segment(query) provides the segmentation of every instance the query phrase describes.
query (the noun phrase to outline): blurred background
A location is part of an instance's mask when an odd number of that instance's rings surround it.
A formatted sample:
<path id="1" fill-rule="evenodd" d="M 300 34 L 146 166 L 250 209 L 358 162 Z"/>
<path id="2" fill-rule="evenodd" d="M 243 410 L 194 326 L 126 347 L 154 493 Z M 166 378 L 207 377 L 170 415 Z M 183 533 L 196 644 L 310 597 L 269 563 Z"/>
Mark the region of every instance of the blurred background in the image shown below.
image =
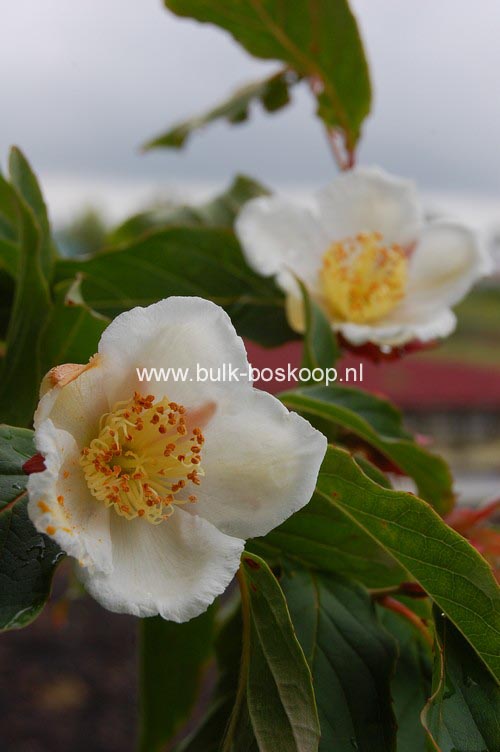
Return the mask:
<path id="1" fill-rule="evenodd" d="M 274 65 L 252 60 L 225 33 L 169 15 L 158 0 L 19 1 L 1 4 L 0 87 L 3 108 L 0 126 L 0 161 L 14 142 L 22 148 L 39 174 L 60 243 L 68 255 L 98 248 L 109 228 L 133 212 L 167 202 L 202 200 L 227 185 L 235 173 L 245 173 L 275 189 L 299 197 L 332 179 L 337 172 L 319 123 L 312 117 L 314 104 L 305 85 L 294 89 L 294 105 L 271 117 L 257 108 L 249 122 L 234 128 L 220 123 L 193 137 L 184 151 L 141 152 L 141 144 L 173 123 L 212 106 L 238 86 L 273 71 Z M 482 0 L 481 4 L 441 1 L 351 0 L 362 30 L 372 70 L 375 93 L 374 110 L 365 127 L 358 161 L 379 164 L 388 170 L 414 179 L 420 187 L 428 216 L 451 215 L 478 228 L 496 256 L 497 275 L 482 283 L 458 309 L 458 332 L 435 351 L 412 355 L 399 364 L 367 366 L 365 387 L 390 395 L 405 411 L 409 427 L 433 438 L 433 446 L 451 461 L 461 499 L 476 504 L 499 495 L 500 481 L 500 94 L 498 85 L 500 6 L 496 0 Z M 9 752 L 73 751 L 124 752 L 133 748 L 135 644 L 134 620 L 105 613 L 95 604 L 67 597 L 63 567 L 55 587 L 61 598 L 29 629 L 0 639 L 0 708 L 0 749 Z"/>
<path id="2" fill-rule="evenodd" d="M 230 36 L 210 26 L 178 18 L 163 9 L 160 0 L 89 0 L 65 4 L 64 0 L 19 0 L 1 5 L 2 41 L 0 52 L 2 107 L 0 146 L 3 156 L 12 142 L 20 144 L 40 173 L 54 219 L 64 223 L 87 202 L 115 221 L 143 202 L 167 192 L 206 191 L 226 183 L 234 172 L 249 173 L 274 187 L 304 190 L 330 180 L 335 172 L 320 125 L 312 116 L 314 105 L 306 86 L 295 89 L 295 105 L 272 117 L 257 111 L 251 121 L 235 128 L 222 124 L 209 128 L 204 135 L 194 136 L 185 152 L 163 151 L 140 154 L 140 145 L 172 123 L 212 106 L 234 88 L 274 70 L 273 64 L 253 60 L 231 40 Z M 448 0 L 414 0 L 403 4 L 393 0 L 353 0 L 371 65 L 375 92 L 374 110 L 365 127 L 359 157 L 365 163 L 375 162 L 396 173 L 413 177 L 429 199 L 429 205 L 452 210 L 485 224 L 500 225 L 498 136 L 500 121 L 500 99 L 498 92 L 500 6 L 496 0 L 482 0 L 480 6 Z"/>

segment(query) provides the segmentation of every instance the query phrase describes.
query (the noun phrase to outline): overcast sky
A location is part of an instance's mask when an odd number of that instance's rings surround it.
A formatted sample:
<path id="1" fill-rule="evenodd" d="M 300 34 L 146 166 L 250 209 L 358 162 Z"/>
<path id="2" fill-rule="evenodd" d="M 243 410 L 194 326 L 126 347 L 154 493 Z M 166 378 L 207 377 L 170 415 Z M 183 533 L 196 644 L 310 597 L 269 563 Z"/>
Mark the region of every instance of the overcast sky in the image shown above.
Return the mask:
<path id="1" fill-rule="evenodd" d="M 239 170 L 271 182 L 324 182 L 335 172 L 320 128 L 311 116 L 313 105 L 307 91 L 297 92 L 294 106 L 273 117 L 259 114 L 248 124 L 234 128 L 222 124 L 194 137 L 184 153 L 154 152 L 143 157 L 138 149 L 141 142 L 182 117 L 204 110 L 237 86 L 272 70 L 276 65 L 254 61 L 223 32 L 172 16 L 158 0 L 0 0 L 0 86 L 1 102 L 0 143 L 2 163 L 11 142 L 20 144 L 40 173 L 82 176 L 223 180 Z M 380 163 L 393 172 L 413 176 L 424 189 L 500 194 L 500 3 L 496 0 L 469 2 L 451 0 L 353 0 L 372 66 L 375 95 L 373 114 L 367 122 L 360 156 L 363 161 Z"/>

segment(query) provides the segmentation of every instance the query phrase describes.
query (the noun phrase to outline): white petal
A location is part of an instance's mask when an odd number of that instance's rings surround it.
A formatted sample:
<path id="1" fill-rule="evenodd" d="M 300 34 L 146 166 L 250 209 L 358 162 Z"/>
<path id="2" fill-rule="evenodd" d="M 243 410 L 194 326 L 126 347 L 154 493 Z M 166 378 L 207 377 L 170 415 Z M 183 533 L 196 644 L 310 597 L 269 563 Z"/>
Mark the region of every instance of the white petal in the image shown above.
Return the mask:
<path id="1" fill-rule="evenodd" d="M 106 374 L 106 384 L 110 403 L 131 398 L 135 390 L 145 393 L 153 394 L 158 398 L 165 396 L 189 406 L 200 405 L 209 398 L 216 398 L 219 393 L 230 388 L 237 388 L 249 383 L 248 364 L 243 342 L 236 332 L 228 315 L 219 306 L 197 297 L 171 297 L 145 308 L 137 307 L 120 315 L 110 324 L 101 337 L 99 348 Z M 215 378 L 223 363 L 232 365 L 240 374 L 240 381 L 223 382 L 197 381 L 197 365 L 212 372 Z M 177 376 L 171 370 L 167 380 L 140 381 L 135 368 L 175 369 Z M 187 380 L 183 379 L 182 372 L 187 369 Z"/>
<path id="2" fill-rule="evenodd" d="M 328 187 L 319 193 L 317 199 L 322 222 L 331 240 L 339 240 L 356 235 L 361 232 L 380 232 L 387 243 L 397 243 L 405 247 L 410 245 L 417 239 L 422 218 L 415 185 L 411 182 L 394 177 L 377 168 L 360 168 L 343 173 Z"/>
<path id="3" fill-rule="evenodd" d="M 49 417 L 55 426 L 66 431 L 72 435 L 81 449 L 85 446 L 99 433 L 98 426 L 100 417 L 110 409 L 104 388 L 104 374 L 100 360 L 96 357 L 93 361 L 93 366 L 84 371 L 74 380 L 62 387 L 56 386 L 46 393 L 41 399 L 35 413 L 34 424 L 36 430 Z"/>
<path id="4" fill-rule="evenodd" d="M 394 314 L 387 318 L 372 325 L 360 325 L 352 323 L 334 323 L 333 328 L 344 336 L 350 342 L 354 345 L 360 345 L 370 342 L 383 346 L 393 347 L 400 346 L 412 341 L 429 342 L 435 339 L 445 337 L 452 333 L 456 325 L 456 318 L 452 311 L 446 308 L 429 310 L 426 312 L 419 308 L 412 310 L 400 311 L 399 315 Z"/>
<path id="5" fill-rule="evenodd" d="M 428 226 L 422 233 L 411 259 L 408 297 L 421 304 L 425 303 L 436 306 L 451 306 L 458 302 L 470 289 L 478 279 L 492 270 L 492 262 L 485 248 L 483 248 L 474 232 L 458 224 L 447 222 L 437 222 Z"/>
<path id="6" fill-rule="evenodd" d="M 311 209 L 278 197 L 262 197 L 251 201 L 244 205 L 236 221 L 236 229 L 249 265 L 262 275 L 271 276 L 287 270 L 292 272 L 306 283 L 316 285 L 321 256 L 327 249 L 330 243 L 328 236 L 324 233 L 318 218 Z M 287 280 L 291 275 L 277 280 L 288 289 Z"/>
<path id="7" fill-rule="evenodd" d="M 195 511 L 227 534 L 245 538 L 264 535 L 306 504 L 313 494 L 319 469 L 325 453 L 327 444 L 326 438 L 299 415 L 290 412 L 274 397 L 258 390 L 249 390 L 245 395 L 225 401 L 204 430 L 206 441 L 203 448 L 202 464 L 205 474 L 196 493 L 198 501 L 194 506 Z"/>
<path id="8" fill-rule="evenodd" d="M 226 589 L 238 568 L 244 541 L 224 535 L 206 520 L 176 508 L 169 520 L 159 525 L 153 525 L 138 518 L 128 521 L 115 514 L 111 516 L 111 531 L 113 550 L 113 571 L 108 573 L 92 573 L 85 569 L 79 570 L 79 575 L 92 596 L 109 610 L 143 617 L 160 614 L 163 618 L 177 622 L 184 622 L 200 614 Z"/>
<path id="9" fill-rule="evenodd" d="M 73 437 L 65 431 L 56 428 L 50 420 L 46 420 L 38 427 L 35 437 L 37 449 L 45 456 L 46 471 L 31 474 L 28 481 L 29 502 L 28 509 L 29 515 L 38 530 L 48 534 L 56 540 L 63 550 L 91 569 L 109 570 L 111 563 L 111 547 L 109 529 L 109 510 L 91 495 L 79 464 L 79 449 Z"/>

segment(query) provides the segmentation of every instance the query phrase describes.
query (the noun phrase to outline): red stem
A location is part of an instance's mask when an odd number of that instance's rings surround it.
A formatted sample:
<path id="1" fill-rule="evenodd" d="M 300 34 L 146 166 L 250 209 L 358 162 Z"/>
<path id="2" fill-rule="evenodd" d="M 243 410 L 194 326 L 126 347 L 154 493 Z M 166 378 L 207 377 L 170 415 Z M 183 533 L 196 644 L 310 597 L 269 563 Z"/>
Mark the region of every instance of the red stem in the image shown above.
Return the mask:
<path id="1" fill-rule="evenodd" d="M 445 519 L 446 523 L 458 532 L 464 534 L 477 524 L 489 518 L 500 509 L 500 498 L 493 501 L 478 509 L 460 508 L 453 510 Z"/>
<path id="2" fill-rule="evenodd" d="M 423 620 L 406 606 L 397 600 L 389 596 L 385 596 L 378 601 L 383 607 L 384 607 L 400 615 L 412 624 L 421 634 L 424 639 L 431 648 L 433 647 L 433 639 Z"/>

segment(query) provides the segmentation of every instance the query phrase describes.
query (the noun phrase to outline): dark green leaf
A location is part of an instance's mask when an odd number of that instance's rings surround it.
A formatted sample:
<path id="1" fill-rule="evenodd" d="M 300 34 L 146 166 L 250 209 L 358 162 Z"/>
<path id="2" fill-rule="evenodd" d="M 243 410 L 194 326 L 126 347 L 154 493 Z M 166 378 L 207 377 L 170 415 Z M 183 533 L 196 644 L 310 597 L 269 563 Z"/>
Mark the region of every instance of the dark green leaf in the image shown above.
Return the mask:
<path id="1" fill-rule="evenodd" d="M 5 271 L 0 268 L 0 354 L 0 359 L 3 354 L 3 342 L 6 337 L 8 329 L 10 317 L 10 312 L 12 308 L 15 292 L 15 286 L 13 278 Z M 0 374 L 1 372 L 1 359 L 0 361 Z"/>
<path id="2" fill-rule="evenodd" d="M 189 716 L 198 697 L 201 681 L 213 648 L 214 608 L 211 608 L 202 615 L 184 624 L 178 624 L 166 621 L 159 617 L 143 619 L 141 625 L 141 695 L 141 737 L 139 749 L 145 752 L 155 752 L 162 749 L 167 741 L 173 737 Z"/>
<path id="3" fill-rule="evenodd" d="M 432 504 L 442 515 L 451 509 L 453 499 L 451 475 L 445 462 L 414 442 L 402 427 L 400 414 L 388 401 L 357 389 L 331 385 L 301 388 L 279 395 L 283 402 L 290 408 L 313 418 L 328 419 L 354 434 L 380 452 L 402 470 L 415 480 L 421 496 Z"/>
<path id="4" fill-rule="evenodd" d="M 336 337 L 332 330 L 329 322 L 320 307 L 311 298 L 304 284 L 299 279 L 298 282 L 303 296 L 306 329 L 303 342 L 303 348 L 302 367 L 312 370 L 318 369 L 324 373 L 326 369 L 333 367 L 339 355 Z"/>
<path id="5" fill-rule="evenodd" d="M 275 752 L 279 748 L 291 752 L 313 752 L 318 749 L 319 727 L 310 672 L 302 650 L 295 635 L 282 591 L 277 581 L 263 560 L 244 553 L 240 573 L 244 627 L 243 640 L 243 654 L 236 702 L 222 750 L 226 752 L 239 752 L 257 749 L 261 752 Z"/>
<path id="6" fill-rule="evenodd" d="M 417 631 L 407 622 L 397 615 L 385 609 L 379 608 L 382 625 L 398 640 L 398 658 L 394 675 L 391 684 L 391 689 L 398 728 L 397 733 L 397 750 L 403 752 L 426 752 L 426 735 L 420 719 L 421 712 L 431 692 L 431 677 L 432 669 L 428 647 L 424 644 Z"/>
<path id="7" fill-rule="evenodd" d="M 352 582 L 299 569 L 291 569 L 282 577 L 281 582 L 295 629 L 311 668 L 321 728 L 320 752 L 353 752 L 390 752 L 396 750 L 396 724 L 391 705 L 390 682 L 396 660 L 396 643 L 382 627 L 376 615 L 371 599 L 365 590 Z"/>
<path id="8" fill-rule="evenodd" d="M 197 728 L 175 748 L 177 752 L 220 752 L 221 744 L 224 737 L 235 701 L 237 691 L 240 662 L 242 651 L 242 627 L 241 610 L 239 606 L 223 623 L 215 641 L 215 648 L 218 670 L 218 678 L 212 700 L 205 716 Z"/>
<path id="9" fill-rule="evenodd" d="M 237 176 L 225 192 L 206 203 L 200 206 L 168 206 L 160 207 L 133 216 L 121 225 L 112 231 L 108 238 L 109 246 L 127 243 L 138 238 L 150 230 L 164 228 L 169 225 L 197 227 L 221 227 L 232 228 L 235 219 L 242 206 L 250 199 L 269 194 L 267 189 L 246 176 Z"/>
<path id="10" fill-rule="evenodd" d="M 144 306 L 171 295 L 199 295 L 224 306 L 240 334 L 270 346 L 279 344 L 293 338 L 285 317 L 283 296 L 272 280 L 261 278 L 246 265 L 239 245 L 232 231 L 223 229 L 195 227 L 171 227 L 148 235 L 124 247 L 82 260 L 60 260 L 57 266 L 57 280 L 72 279 L 80 272 L 82 280 L 81 289 L 83 298 L 92 309 L 110 317 L 137 305 Z"/>
<path id="11" fill-rule="evenodd" d="M 406 578 L 406 573 L 383 548 L 375 543 L 372 538 L 357 525 L 318 494 L 315 494 L 309 504 L 263 538 L 252 539 L 246 546 L 271 562 L 279 563 L 285 557 L 305 567 L 339 574 L 357 579 L 370 587 L 383 587 L 399 583 Z"/>
<path id="12" fill-rule="evenodd" d="M 55 286 L 55 294 L 54 305 L 41 338 L 41 371 L 43 375 L 54 366 L 65 363 L 86 363 L 91 356 L 96 352 L 99 338 L 109 322 L 107 318 L 91 310 L 82 298 L 80 291 L 81 279 L 70 282 L 62 282 Z"/>
<path id="13" fill-rule="evenodd" d="M 55 253 L 51 238 L 49 222 L 46 205 L 38 181 L 25 156 L 17 147 L 13 147 L 10 153 L 9 166 L 12 185 L 33 214 L 40 233 L 39 249 L 40 267 L 46 279 L 50 281 Z"/>
<path id="14" fill-rule="evenodd" d="M 11 185 L 0 172 L 0 270 L 3 269 L 9 274 L 12 279 L 16 278 L 18 271 L 20 251 L 19 247 L 18 216 L 18 210 L 15 192 Z"/>
<path id="15" fill-rule="evenodd" d="M 10 240 L 5 239 L 0 236 L 0 269 L 3 268 L 14 279 L 17 275 L 19 260 L 19 248 L 17 244 Z"/>
<path id="16" fill-rule="evenodd" d="M 228 31 L 249 52 L 259 58 L 283 61 L 300 75 L 311 79 L 318 97 L 320 114 L 329 126 L 343 129 L 349 150 L 353 148 L 359 136 L 361 124 L 370 110 L 371 92 L 368 68 L 356 23 L 346 0 L 296 0 L 286 3 L 281 0 L 219 0 L 211 4 L 204 0 L 165 0 L 166 6 L 178 15 L 192 17 L 199 21 L 213 23 Z"/>
<path id="17" fill-rule="evenodd" d="M 435 613 L 436 635 L 436 651 L 433 681 L 433 694 L 422 715 L 423 721 L 439 752 L 498 752 L 500 741 L 500 690 L 498 685 L 487 671 L 470 646 L 453 624 L 436 609 Z"/>
<path id="18" fill-rule="evenodd" d="M 57 545 L 49 538 L 37 532 L 28 517 L 26 484 L 28 479 L 21 467 L 35 452 L 32 431 L 0 425 L 0 629 L 4 630 L 23 627 L 36 618 L 47 600 L 55 567 L 63 555 Z"/>
<path id="19" fill-rule="evenodd" d="M 40 344 L 41 333 L 50 313 L 51 303 L 49 288 L 43 265 L 42 256 L 46 242 L 46 237 L 31 208 L 19 194 L 17 199 L 20 222 L 21 243 L 18 275 L 13 305 L 11 311 L 6 340 L 6 354 L 0 370 L 0 420 L 19 425 L 30 425 L 36 404 L 39 384 L 41 379 Z"/>
<path id="20" fill-rule="evenodd" d="M 17 201 L 14 189 L 0 171 L 0 238 L 11 242 L 17 245 L 19 244 L 18 221 L 18 216 Z"/>
<path id="21" fill-rule="evenodd" d="M 143 149 L 164 148 L 182 148 L 192 133 L 218 120 L 226 120 L 235 125 L 248 119 L 250 106 L 254 103 L 260 102 L 266 111 L 274 112 L 286 106 L 290 100 L 289 88 L 298 81 L 298 77 L 286 68 L 263 80 L 249 84 L 237 90 L 226 100 L 216 107 L 205 113 L 177 124 L 164 133 L 145 144 Z"/>
<path id="22" fill-rule="evenodd" d="M 363 473 L 349 454 L 343 450 L 329 447 L 318 478 L 317 490 L 322 496 L 340 510 L 388 551 L 416 580 L 455 624 L 486 664 L 494 676 L 500 676 L 500 591 L 488 564 L 468 542 L 444 523 L 428 504 L 411 494 L 385 489 L 374 483 Z"/>
<path id="23" fill-rule="evenodd" d="M 392 485 L 387 476 L 377 467 L 363 456 L 359 454 L 354 454 L 353 456 L 356 462 L 366 475 L 377 484 L 387 488 L 392 488 Z"/>

